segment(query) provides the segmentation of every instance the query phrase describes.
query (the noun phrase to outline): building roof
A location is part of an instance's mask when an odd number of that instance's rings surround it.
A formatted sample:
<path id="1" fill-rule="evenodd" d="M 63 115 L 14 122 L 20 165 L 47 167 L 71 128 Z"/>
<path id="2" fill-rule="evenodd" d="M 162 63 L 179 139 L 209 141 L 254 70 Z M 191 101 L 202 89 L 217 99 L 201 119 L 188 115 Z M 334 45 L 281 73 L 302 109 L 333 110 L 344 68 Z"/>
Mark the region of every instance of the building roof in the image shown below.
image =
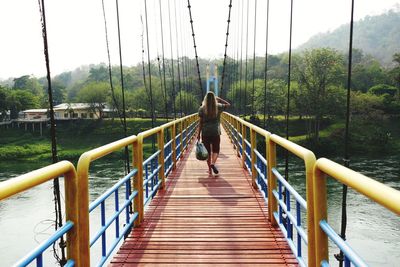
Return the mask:
<path id="1" fill-rule="evenodd" d="M 47 113 L 47 109 L 30 109 L 22 111 L 24 113 Z"/>
<path id="2" fill-rule="evenodd" d="M 83 109 L 89 109 L 91 107 L 89 103 L 64 103 L 54 106 L 54 110 L 59 110 L 76 109 L 74 110 Z"/>

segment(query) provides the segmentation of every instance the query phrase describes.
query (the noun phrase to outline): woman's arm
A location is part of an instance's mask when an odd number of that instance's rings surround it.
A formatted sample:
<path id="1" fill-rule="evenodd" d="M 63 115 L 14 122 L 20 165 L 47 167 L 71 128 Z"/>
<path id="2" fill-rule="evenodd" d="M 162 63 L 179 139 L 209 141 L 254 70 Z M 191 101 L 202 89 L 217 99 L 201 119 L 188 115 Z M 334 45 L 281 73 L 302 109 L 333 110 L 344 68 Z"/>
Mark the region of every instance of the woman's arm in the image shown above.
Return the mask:
<path id="1" fill-rule="evenodd" d="M 201 134 L 203 124 L 202 119 L 202 117 L 200 117 L 199 122 L 199 130 L 197 138 L 199 142 Z"/>
<path id="2" fill-rule="evenodd" d="M 228 107 L 230 106 L 230 103 L 227 101 L 217 96 L 216 95 L 216 100 L 220 103 L 224 104 L 227 108 Z"/>

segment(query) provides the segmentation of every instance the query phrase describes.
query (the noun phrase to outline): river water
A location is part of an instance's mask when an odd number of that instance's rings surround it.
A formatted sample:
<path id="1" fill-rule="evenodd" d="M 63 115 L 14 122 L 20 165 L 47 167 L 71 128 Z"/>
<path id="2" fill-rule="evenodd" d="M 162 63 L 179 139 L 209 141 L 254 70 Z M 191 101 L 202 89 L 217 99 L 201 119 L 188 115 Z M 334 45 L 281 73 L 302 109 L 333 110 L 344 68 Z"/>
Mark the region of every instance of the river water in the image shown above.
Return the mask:
<path id="1" fill-rule="evenodd" d="M 46 239 L 54 230 L 54 208 L 51 181 L 21 194 L 0 202 L 0 266 L 10 266 L 23 256 L 39 243 Z M 400 217 L 390 212 L 349 188 L 347 203 L 348 216 L 347 235 L 348 242 L 365 261 L 372 266 L 400 266 Z M 378 159 L 364 158 L 352 159 L 351 168 L 394 188 L 400 191 L 400 155 Z M 95 163 L 90 172 L 90 201 L 94 200 L 123 176 L 123 162 L 113 163 L 109 161 L 100 161 Z M 341 199 L 342 186 L 329 178 L 328 183 L 328 221 L 336 231 L 340 233 Z M 299 193 L 305 198 L 304 174 L 302 165 L 300 161 L 290 160 L 290 182 Z M 0 181 L 14 177 L 39 167 L 34 165 L 6 165 L 4 163 L 0 165 Z M 51 252 L 46 252 L 44 256 L 46 266 L 54 266 L 55 262 Z M 99 215 L 97 211 L 90 216 L 92 228 L 99 224 Z M 339 252 L 330 243 L 330 261 L 332 266 L 337 266 L 332 254 Z M 92 257 L 97 258 L 101 254 L 97 247 L 92 253 Z"/>

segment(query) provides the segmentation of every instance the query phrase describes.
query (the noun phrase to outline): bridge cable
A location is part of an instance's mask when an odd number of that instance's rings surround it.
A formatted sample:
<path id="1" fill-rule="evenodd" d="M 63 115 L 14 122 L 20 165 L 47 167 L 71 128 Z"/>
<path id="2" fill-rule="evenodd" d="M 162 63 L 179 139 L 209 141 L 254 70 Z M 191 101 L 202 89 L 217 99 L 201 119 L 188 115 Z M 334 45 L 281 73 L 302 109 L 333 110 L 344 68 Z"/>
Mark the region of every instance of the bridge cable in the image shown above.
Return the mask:
<path id="1" fill-rule="evenodd" d="M 126 117 L 125 96 L 125 89 L 123 75 L 122 51 L 121 39 L 120 30 L 119 7 L 118 0 L 116 0 L 117 23 L 118 31 L 119 56 L 120 62 L 120 76 L 121 82 L 122 102 L 123 107 L 122 105 L 123 112 L 122 110 L 123 115 L 124 131 L 124 136 L 127 137 L 127 130 Z M 128 146 L 125 146 L 125 147 L 124 151 L 126 160 L 124 161 L 126 162 L 125 167 L 126 173 L 130 173 L 129 158 L 129 153 Z"/>
<path id="2" fill-rule="evenodd" d="M 354 7 L 354 0 L 352 0 L 351 5 L 350 33 L 349 42 L 348 70 L 347 85 L 347 100 L 346 115 L 345 138 L 345 153 L 343 161 L 345 167 L 349 167 L 350 163 L 349 154 L 349 138 L 350 116 L 350 96 L 351 86 L 352 64 L 353 37 L 353 29 Z M 347 189 L 348 189 L 347 185 L 343 184 L 342 189 L 342 202 L 341 225 L 341 232 L 340 236 L 341 236 L 343 240 L 346 240 L 347 214 Z M 339 266 L 342 267 L 344 259 L 343 251 L 341 250 L 339 254 L 335 254 L 335 258 L 339 261 Z"/>
<path id="3" fill-rule="evenodd" d="M 189 94 L 190 90 L 189 77 L 189 73 L 188 75 L 189 70 L 189 66 L 188 49 L 187 50 L 188 45 L 187 36 L 187 32 L 183 30 L 184 25 L 182 21 L 185 7 L 186 6 L 182 5 L 180 11 L 181 17 L 180 15 L 180 20 L 182 31 L 182 38 L 184 53 L 185 54 L 184 61 L 184 67 L 185 65 L 184 71 L 184 76 L 185 86 L 184 86 L 186 94 L 184 96 L 185 114 L 189 114 Z"/>
<path id="4" fill-rule="evenodd" d="M 225 73 L 226 62 L 227 54 L 228 43 L 230 26 L 231 16 L 232 0 L 230 0 L 229 7 L 228 17 L 227 24 L 226 36 L 225 43 L 225 49 L 224 56 L 222 73 L 220 91 L 220 95 L 222 96 L 223 87 L 224 83 Z"/>
<path id="5" fill-rule="evenodd" d="M 180 117 L 182 117 L 182 96 L 181 74 L 179 60 L 179 46 L 178 29 L 176 7 L 176 0 L 174 0 L 174 6 L 175 24 L 175 31 L 176 43 L 177 61 L 178 82 L 179 97 L 180 109 Z"/>
<path id="6" fill-rule="evenodd" d="M 236 32 L 236 50 L 235 73 L 236 77 L 235 79 L 236 83 L 235 98 L 235 103 L 238 103 L 238 105 L 235 105 L 236 113 L 236 115 L 240 114 L 240 88 L 238 80 L 242 79 L 241 78 L 239 74 L 239 67 L 240 69 L 239 60 L 239 40 L 241 40 L 240 35 L 240 22 L 239 24 L 240 16 L 240 11 L 241 9 L 238 3 L 238 7 L 237 19 L 238 23 L 235 25 L 237 25 Z"/>
<path id="7" fill-rule="evenodd" d="M 151 70 L 150 52 L 149 35 L 148 24 L 147 5 L 147 0 L 144 0 L 145 10 L 146 29 L 147 49 L 148 68 L 149 76 L 149 94 L 151 113 L 151 127 L 153 128 L 155 127 L 155 123 L 154 104 L 153 99 Z M 154 134 L 153 136 L 153 140 L 152 144 L 153 148 L 153 152 L 155 149 L 154 138 Z"/>
<path id="8" fill-rule="evenodd" d="M 256 31 L 257 25 L 256 21 L 257 17 L 257 0 L 255 0 L 254 17 L 254 37 L 253 56 L 253 67 L 252 80 L 253 78 L 252 85 L 252 114 L 254 115 L 256 114 L 255 109 L 255 62 L 256 58 L 255 54 L 256 48 Z"/>
<path id="9" fill-rule="evenodd" d="M 111 91 L 113 102 L 117 110 L 118 116 L 120 120 L 122 127 L 124 127 L 123 118 L 117 100 L 116 100 L 114 87 L 112 79 L 112 69 L 110 55 L 109 45 L 107 24 L 105 8 L 104 0 L 102 0 L 102 8 L 104 24 L 105 32 L 106 46 L 107 50 L 108 64 L 108 70 L 109 80 Z"/>
<path id="10" fill-rule="evenodd" d="M 268 75 L 267 77 L 268 63 L 268 47 L 269 27 L 269 0 L 267 0 L 267 9 L 266 28 L 266 47 L 265 56 L 264 75 L 264 115 L 263 126 L 265 130 L 266 128 L 266 122 L 267 100 L 266 102 L 267 96 L 267 83 Z M 268 109 L 268 114 L 269 112 L 269 107 Z"/>
<path id="11" fill-rule="evenodd" d="M 158 54 L 157 59 L 159 63 L 159 68 L 160 76 L 161 88 L 163 92 L 164 101 L 165 107 L 165 113 L 167 123 L 168 121 L 168 106 L 167 91 L 166 84 L 165 65 L 165 59 L 164 42 L 163 23 L 162 9 L 161 0 L 159 0 L 159 4 L 160 22 L 161 39 L 162 51 L 162 75 L 164 76 L 161 76 L 161 72 L 160 68 L 161 68 L 159 55 Z"/>
<path id="12" fill-rule="evenodd" d="M 51 134 L 52 156 L 52 162 L 57 164 L 58 160 L 57 150 L 56 131 L 56 127 L 55 123 L 53 102 L 52 89 L 49 58 L 46 21 L 44 0 L 38 0 L 39 10 L 41 18 L 41 23 L 44 51 L 45 61 L 47 74 L 48 92 L 48 96 L 51 128 L 50 129 Z M 62 227 L 63 222 L 61 208 L 61 203 L 60 190 L 59 179 L 57 176 L 53 181 L 53 188 L 55 211 L 56 216 L 55 223 L 55 230 Z M 53 255 L 62 267 L 67 263 L 65 250 L 66 246 L 63 235 L 60 238 L 59 245 L 61 249 L 61 259 L 58 255 L 56 249 L 56 242 L 53 243 Z"/>
<path id="13" fill-rule="evenodd" d="M 109 45 L 107 23 L 105 9 L 104 0 L 102 0 L 102 7 L 104 24 L 105 32 L 106 46 L 107 50 L 108 64 L 108 70 L 109 80 L 111 91 L 112 98 L 114 105 L 117 110 L 118 116 L 120 120 L 122 126 L 124 130 L 124 136 L 126 137 L 127 135 L 125 130 L 126 126 L 124 122 L 124 115 L 122 114 L 121 113 L 118 102 L 115 96 L 115 92 L 113 83 L 112 78 L 112 69 L 110 56 Z M 125 174 L 127 174 L 130 172 L 129 168 L 129 152 L 127 152 L 128 147 L 125 147 L 124 158 L 124 166 Z M 130 205 L 130 210 L 132 213 L 132 208 Z M 130 187 L 129 190 L 131 190 Z"/>
<path id="14" fill-rule="evenodd" d="M 240 39 L 240 52 L 240 73 L 239 92 L 239 105 L 240 107 L 239 112 L 241 113 L 243 112 L 242 99 L 243 99 L 242 94 L 242 83 L 243 65 L 243 28 L 244 10 L 244 0 L 242 0 L 241 11 L 242 9 L 241 16 L 241 22 L 240 26 L 241 30 Z"/>
<path id="15" fill-rule="evenodd" d="M 286 139 L 289 140 L 289 123 L 290 107 L 290 103 L 291 75 L 291 65 L 292 45 L 292 32 L 293 12 L 293 0 L 291 0 L 290 15 L 290 25 L 289 46 L 289 53 L 288 58 L 289 56 L 288 69 L 288 78 L 287 97 L 286 118 Z M 288 150 L 285 150 L 285 178 L 288 182 L 289 178 L 289 157 Z"/>
<path id="16" fill-rule="evenodd" d="M 172 32 L 171 17 L 170 4 L 170 0 L 168 0 L 168 4 L 169 24 L 170 45 L 171 58 L 171 62 L 172 68 L 171 66 L 172 75 L 171 73 L 172 81 L 172 103 L 173 107 L 174 119 L 176 119 L 176 114 L 175 97 L 176 97 L 175 90 L 174 68 L 173 49 Z"/>
<path id="17" fill-rule="evenodd" d="M 246 35 L 246 46 L 245 65 L 245 79 L 244 98 L 244 117 L 246 117 L 247 113 L 247 94 L 248 70 L 248 35 L 249 17 L 249 0 L 247 0 L 247 12 Z"/>
<path id="18" fill-rule="evenodd" d="M 202 83 L 200 74 L 200 70 L 198 58 L 197 47 L 195 37 L 193 22 L 191 11 L 191 9 L 190 0 L 188 0 L 188 6 L 190 21 L 192 33 L 193 42 L 193 46 L 195 51 L 196 64 L 198 76 L 199 86 L 199 88 L 201 92 L 201 101 L 202 101 L 204 97 L 204 93 L 202 87 Z"/>
<path id="19" fill-rule="evenodd" d="M 179 15 L 178 13 L 175 17 L 176 25 L 176 34 L 177 42 L 180 42 L 180 47 L 182 52 L 181 59 L 181 66 L 182 72 L 180 72 L 179 80 L 180 94 L 179 100 L 180 102 L 180 111 L 181 117 L 183 116 L 184 106 L 184 99 L 182 99 L 183 91 L 184 91 L 185 79 L 185 67 L 184 50 L 183 41 L 182 36 L 183 38 L 182 25 L 181 8 L 178 9 Z M 179 16 L 179 24 L 180 38 L 178 38 L 178 24 L 177 20 Z M 175 13 L 177 9 L 175 5 Z M 177 46 L 177 50 L 179 50 L 179 46 Z M 179 63 L 179 55 L 178 57 L 178 65 Z"/>

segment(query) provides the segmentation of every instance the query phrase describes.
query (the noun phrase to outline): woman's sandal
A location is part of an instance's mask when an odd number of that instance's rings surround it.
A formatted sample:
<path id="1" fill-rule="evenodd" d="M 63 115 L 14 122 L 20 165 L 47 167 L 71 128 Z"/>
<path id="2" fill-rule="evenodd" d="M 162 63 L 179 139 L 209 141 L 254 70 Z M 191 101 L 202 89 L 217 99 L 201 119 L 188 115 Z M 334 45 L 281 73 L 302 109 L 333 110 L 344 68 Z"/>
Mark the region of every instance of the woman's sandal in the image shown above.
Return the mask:
<path id="1" fill-rule="evenodd" d="M 212 169 L 215 174 L 218 174 L 219 172 L 215 165 L 213 164 L 210 165 Z"/>

